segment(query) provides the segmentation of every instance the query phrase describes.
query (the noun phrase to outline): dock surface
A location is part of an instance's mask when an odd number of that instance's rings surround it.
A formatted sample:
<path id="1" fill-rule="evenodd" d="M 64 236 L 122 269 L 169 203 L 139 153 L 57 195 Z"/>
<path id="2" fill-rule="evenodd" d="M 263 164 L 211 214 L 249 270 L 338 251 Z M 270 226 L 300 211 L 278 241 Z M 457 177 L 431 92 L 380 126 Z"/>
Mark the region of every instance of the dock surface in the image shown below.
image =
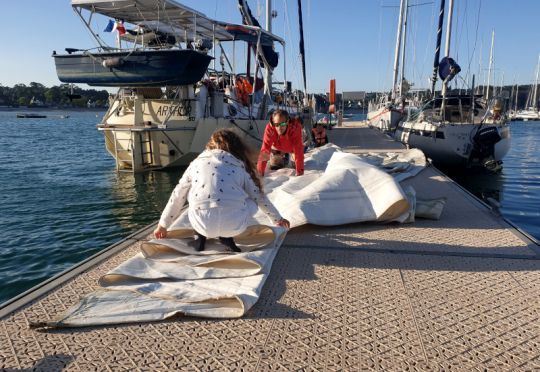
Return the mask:
<path id="1" fill-rule="evenodd" d="M 433 167 L 428 167 L 415 177 L 402 183 L 414 186 L 419 198 L 448 197 L 440 221 L 418 220 L 409 225 L 365 223 L 331 227 L 304 226 L 290 231 L 274 262 L 258 303 L 243 318 L 228 320 L 204 320 L 193 318 L 177 318 L 155 323 L 54 330 L 39 332 L 28 328 L 29 322 L 48 320 L 77 302 L 79 297 L 98 288 L 98 278 L 137 252 L 142 241 L 149 239 L 152 227 L 142 230 L 125 241 L 22 297 L 0 312 L 0 368 L 8 370 L 31 368 L 38 370 L 205 370 L 283 371 L 298 370 L 436 370 L 493 371 L 540 370 L 540 248 L 487 207 Z M 351 152 L 402 151 L 402 145 L 371 129 L 351 124 L 328 132 L 331 141 Z"/>

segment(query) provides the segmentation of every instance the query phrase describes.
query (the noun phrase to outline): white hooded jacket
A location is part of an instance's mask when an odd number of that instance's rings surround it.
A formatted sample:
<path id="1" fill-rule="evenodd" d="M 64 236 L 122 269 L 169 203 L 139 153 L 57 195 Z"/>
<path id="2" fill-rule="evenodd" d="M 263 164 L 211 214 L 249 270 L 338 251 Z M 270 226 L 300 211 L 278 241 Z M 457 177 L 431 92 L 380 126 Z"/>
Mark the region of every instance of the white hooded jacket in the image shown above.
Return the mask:
<path id="1" fill-rule="evenodd" d="M 167 229 L 181 213 L 187 198 L 190 211 L 202 211 L 214 208 L 229 208 L 233 211 L 247 208 L 249 199 L 253 200 L 263 212 L 267 214 L 275 225 L 282 217 L 263 192 L 261 192 L 245 169 L 244 163 L 228 152 L 217 149 L 212 150 L 206 150 L 193 160 L 181 178 L 178 184 L 173 191 L 167 205 L 162 213 L 159 224 Z"/>

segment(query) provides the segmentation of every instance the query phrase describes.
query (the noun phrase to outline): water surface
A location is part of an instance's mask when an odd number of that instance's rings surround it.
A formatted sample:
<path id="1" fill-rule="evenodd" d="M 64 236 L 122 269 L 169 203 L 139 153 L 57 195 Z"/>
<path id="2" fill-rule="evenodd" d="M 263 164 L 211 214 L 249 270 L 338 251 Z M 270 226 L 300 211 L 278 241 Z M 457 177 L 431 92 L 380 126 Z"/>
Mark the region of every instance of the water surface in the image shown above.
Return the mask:
<path id="1" fill-rule="evenodd" d="M 14 112 L 0 112 L 0 126 L 3 134 L 0 138 L 0 226 L 3 236 L 0 242 L 0 303 L 84 259 L 157 219 L 182 171 L 156 172 L 135 176 L 129 173 L 116 173 L 113 158 L 106 152 L 102 134 L 95 128 L 102 116 L 102 112 L 72 112 L 68 113 L 49 111 L 46 119 L 17 119 Z M 60 115 L 70 115 L 69 119 L 61 119 Z"/>

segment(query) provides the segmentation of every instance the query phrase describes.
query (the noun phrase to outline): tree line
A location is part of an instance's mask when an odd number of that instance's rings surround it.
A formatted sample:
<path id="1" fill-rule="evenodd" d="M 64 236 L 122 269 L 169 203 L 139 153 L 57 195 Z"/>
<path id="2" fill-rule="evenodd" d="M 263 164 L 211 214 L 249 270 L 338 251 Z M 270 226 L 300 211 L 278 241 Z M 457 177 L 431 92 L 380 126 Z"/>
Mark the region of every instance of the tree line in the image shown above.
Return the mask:
<path id="1" fill-rule="evenodd" d="M 84 89 L 74 85 L 72 90 L 70 84 L 62 84 L 58 86 L 47 87 L 40 83 L 32 82 L 28 85 L 24 84 L 16 84 L 12 87 L 4 86 L 0 83 L 0 106 L 18 107 L 19 106 L 28 106 L 32 103 L 37 106 L 41 104 L 51 107 L 88 107 L 89 102 L 96 107 L 105 107 L 108 101 L 109 94 L 106 90 Z"/>

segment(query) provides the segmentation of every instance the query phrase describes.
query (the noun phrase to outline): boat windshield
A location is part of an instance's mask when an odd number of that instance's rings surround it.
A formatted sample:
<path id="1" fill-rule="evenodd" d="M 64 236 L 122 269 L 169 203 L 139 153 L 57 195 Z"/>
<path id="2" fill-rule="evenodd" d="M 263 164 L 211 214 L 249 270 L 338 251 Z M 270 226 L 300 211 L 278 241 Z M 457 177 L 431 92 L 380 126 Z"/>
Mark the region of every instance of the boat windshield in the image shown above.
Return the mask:
<path id="1" fill-rule="evenodd" d="M 462 95 L 458 96 L 447 96 L 446 100 L 444 118 L 445 121 L 453 121 L 462 119 L 465 116 L 469 115 L 473 107 L 473 98 L 469 95 Z M 409 120 L 415 120 L 424 118 L 427 116 L 438 116 L 440 110 L 442 105 L 443 99 L 442 97 L 438 97 L 430 100 L 421 107 L 421 109 L 410 114 Z M 480 110 L 484 110 L 485 104 L 480 100 L 481 96 L 474 96 L 474 115 L 476 116 Z"/>

